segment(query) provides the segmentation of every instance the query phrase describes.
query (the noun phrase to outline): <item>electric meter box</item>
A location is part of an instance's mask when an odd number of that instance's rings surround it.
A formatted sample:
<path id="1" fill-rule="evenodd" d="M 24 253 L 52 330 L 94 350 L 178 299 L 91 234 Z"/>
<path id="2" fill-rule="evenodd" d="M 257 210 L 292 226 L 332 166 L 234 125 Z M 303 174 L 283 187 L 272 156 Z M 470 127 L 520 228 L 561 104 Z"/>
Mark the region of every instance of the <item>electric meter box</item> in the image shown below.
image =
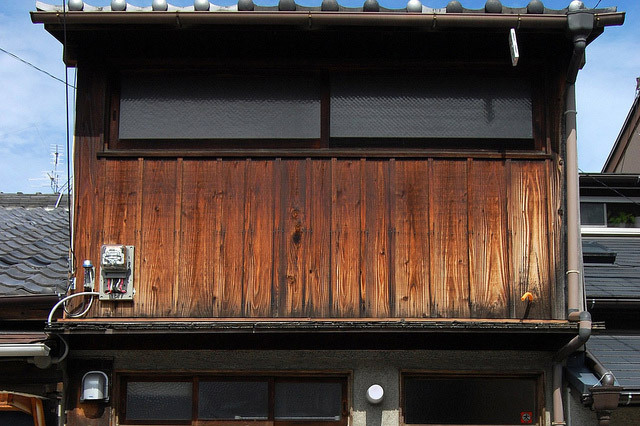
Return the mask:
<path id="1" fill-rule="evenodd" d="M 133 287 L 134 267 L 134 246 L 108 244 L 101 247 L 100 254 L 100 277 L 99 300 L 115 301 L 126 300 L 132 300 L 135 292 Z"/>

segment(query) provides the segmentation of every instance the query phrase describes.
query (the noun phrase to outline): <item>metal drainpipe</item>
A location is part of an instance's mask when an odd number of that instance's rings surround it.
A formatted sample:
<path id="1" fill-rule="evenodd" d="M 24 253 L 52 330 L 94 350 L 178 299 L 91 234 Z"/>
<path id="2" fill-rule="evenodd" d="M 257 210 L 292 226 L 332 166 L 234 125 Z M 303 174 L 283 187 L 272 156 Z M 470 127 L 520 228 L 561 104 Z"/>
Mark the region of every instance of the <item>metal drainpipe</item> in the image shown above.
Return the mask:
<path id="1" fill-rule="evenodd" d="M 567 80 L 565 112 L 566 147 L 567 203 L 567 289 L 568 320 L 579 320 L 579 333 L 573 339 L 557 352 L 553 358 L 553 425 L 566 425 L 562 397 L 563 369 L 563 362 L 567 356 L 581 347 L 589 338 L 591 334 L 591 315 L 584 310 L 584 303 L 581 290 L 581 282 L 582 266 L 580 261 L 581 245 L 579 223 L 579 198 L 577 148 L 575 85 L 578 71 L 583 61 L 587 38 L 593 29 L 594 21 L 593 14 L 572 3 L 567 16 L 568 29 L 573 35 L 574 47 L 567 74 Z"/>

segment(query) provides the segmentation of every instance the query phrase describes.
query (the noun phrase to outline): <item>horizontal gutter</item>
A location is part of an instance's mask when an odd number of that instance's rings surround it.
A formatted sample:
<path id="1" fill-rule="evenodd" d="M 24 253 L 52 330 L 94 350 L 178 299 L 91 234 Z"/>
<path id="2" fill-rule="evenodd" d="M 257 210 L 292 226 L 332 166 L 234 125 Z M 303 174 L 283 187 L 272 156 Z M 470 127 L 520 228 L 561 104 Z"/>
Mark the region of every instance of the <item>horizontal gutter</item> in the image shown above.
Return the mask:
<path id="1" fill-rule="evenodd" d="M 40 304 L 44 305 L 49 304 L 54 305 L 61 298 L 57 295 L 54 294 L 50 295 L 36 295 L 16 296 L 12 296 L 0 297 L 0 306 L 4 306 L 34 304 Z"/>
<path id="2" fill-rule="evenodd" d="M 565 30 L 567 26 L 567 15 L 476 14 L 466 13 L 436 14 L 368 12 L 282 11 L 247 12 L 243 11 L 233 12 L 111 12 L 104 12 L 31 12 L 32 23 L 61 24 L 65 19 L 67 25 L 159 25 L 180 27 L 194 25 L 268 25 L 301 26 L 308 28 L 327 26 L 364 26 L 419 27 L 434 29 L 457 28 L 491 29 L 496 28 L 541 29 Z M 594 14 L 594 27 L 600 27 L 623 24 L 625 14 L 621 12 Z"/>
<path id="3" fill-rule="evenodd" d="M 50 349 L 46 344 L 42 343 L 31 343 L 27 344 L 0 344 L 0 357 L 43 357 L 49 355 Z"/>
<path id="4" fill-rule="evenodd" d="M 615 307 L 619 309 L 637 309 L 640 305 L 640 299 L 632 298 L 601 298 L 587 297 L 587 305 L 590 310 L 601 306 L 604 307 Z"/>

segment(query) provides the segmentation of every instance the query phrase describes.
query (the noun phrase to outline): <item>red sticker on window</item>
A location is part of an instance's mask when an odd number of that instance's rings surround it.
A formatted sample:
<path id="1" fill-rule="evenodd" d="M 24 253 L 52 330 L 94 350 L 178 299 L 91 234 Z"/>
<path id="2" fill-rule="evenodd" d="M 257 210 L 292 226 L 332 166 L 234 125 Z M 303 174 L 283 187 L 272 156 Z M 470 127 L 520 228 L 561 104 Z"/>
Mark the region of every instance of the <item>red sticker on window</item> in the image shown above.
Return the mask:
<path id="1" fill-rule="evenodd" d="M 533 422 L 533 413 L 531 412 L 521 412 L 520 414 L 520 418 L 521 424 L 532 424 Z"/>

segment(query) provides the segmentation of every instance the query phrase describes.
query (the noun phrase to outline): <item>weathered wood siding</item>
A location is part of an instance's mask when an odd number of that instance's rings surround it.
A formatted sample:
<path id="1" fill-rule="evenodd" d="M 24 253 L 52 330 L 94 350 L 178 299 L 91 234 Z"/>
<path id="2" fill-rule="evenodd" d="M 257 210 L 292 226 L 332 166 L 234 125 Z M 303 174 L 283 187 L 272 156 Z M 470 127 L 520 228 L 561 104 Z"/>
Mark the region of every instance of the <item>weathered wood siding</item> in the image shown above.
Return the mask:
<path id="1" fill-rule="evenodd" d="M 523 318 L 526 306 L 519 297 L 528 290 L 536 297 L 528 317 L 551 319 L 554 311 L 555 267 L 558 241 L 550 228 L 549 176 L 555 163 L 551 160 L 461 159 L 378 159 L 310 158 L 294 159 L 101 158 L 95 177 L 96 196 L 88 211 L 78 203 L 77 222 L 96 231 L 76 239 L 76 256 L 96 255 L 100 244 L 131 244 L 136 246 L 135 301 L 101 304 L 92 311 L 95 316 L 138 317 L 294 317 Z"/>

